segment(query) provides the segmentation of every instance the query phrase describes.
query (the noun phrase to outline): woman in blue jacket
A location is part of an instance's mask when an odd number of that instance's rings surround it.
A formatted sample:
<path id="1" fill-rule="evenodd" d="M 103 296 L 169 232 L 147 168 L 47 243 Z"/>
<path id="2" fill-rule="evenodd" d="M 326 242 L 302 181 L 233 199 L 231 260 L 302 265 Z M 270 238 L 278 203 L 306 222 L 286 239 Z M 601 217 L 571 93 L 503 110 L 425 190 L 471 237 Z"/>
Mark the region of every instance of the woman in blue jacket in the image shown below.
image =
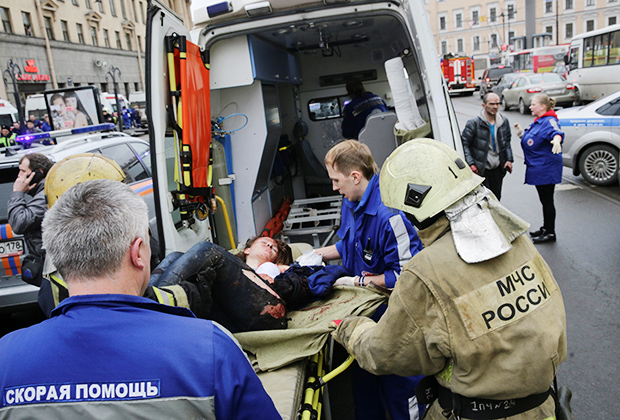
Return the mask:
<path id="1" fill-rule="evenodd" d="M 561 183 L 563 162 L 561 153 L 564 134 L 561 130 L 557 116 L 554 110 L 555 100 L 544 94 L 537 94 L 532 100 L 530 110 L 535 118 L 534 122 L 523 132 L 517 122 L 515 126 L 516 130 L 521 139 L 521 144 L 524 154 L 526 169 L 525 183 L 536 187 L 543 209 L 543 226 L 538 230 L 530 233 L 534 243 L 556 242 L 555 224 L 556 212 L 554 204 L 554 192 L 555 184 Z"/>

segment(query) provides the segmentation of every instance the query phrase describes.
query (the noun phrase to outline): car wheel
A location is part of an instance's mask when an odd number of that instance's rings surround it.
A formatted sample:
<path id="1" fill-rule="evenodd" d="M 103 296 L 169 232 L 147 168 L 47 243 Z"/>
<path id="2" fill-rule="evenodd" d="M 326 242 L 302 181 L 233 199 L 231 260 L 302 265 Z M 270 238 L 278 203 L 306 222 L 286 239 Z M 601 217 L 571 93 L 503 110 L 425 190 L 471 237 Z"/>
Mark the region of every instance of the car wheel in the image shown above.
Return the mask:
<path id="1" fill-rule="evenodd" d="M 579 160 L 579 167 L 582 175 L 586 181 L 594 185 L 603 186 L 611 185 L 617 182 L 618 178 L 618 173 L 619 163 L 618 165 L 619 154 L 618 149 L 608 145 L 594 145 L 584 151 Z"/>
<path id="2" fill-rule="evenodd" d="M 526 106 L 522 98 L 520 98 L 519 101 L 519 112 L 524 115 L 526 115 L 527 114 L 529 110 Z"/>
<path id="3" fill-rule="evenodd" d="M 503 110 L 505 111 L 509 111 L 510 107 L 507 102 L 505 98 L 505 97 L 502 96 L 501 101 Z"/>
<path id="4" fill-rule="evenodd" d="M 573 106 L 579 106 L 581 105 L 580 92 L 578 88 L 576 86 L 575 89 L 575 98 L 573 101 Z"/>

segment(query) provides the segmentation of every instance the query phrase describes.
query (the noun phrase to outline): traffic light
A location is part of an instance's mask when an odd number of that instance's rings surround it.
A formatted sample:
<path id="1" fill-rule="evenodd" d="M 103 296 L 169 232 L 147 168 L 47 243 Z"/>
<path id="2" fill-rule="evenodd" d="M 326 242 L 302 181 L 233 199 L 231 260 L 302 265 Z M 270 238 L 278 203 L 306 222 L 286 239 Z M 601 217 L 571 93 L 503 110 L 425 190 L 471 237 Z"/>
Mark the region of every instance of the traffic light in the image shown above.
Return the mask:
<path id="1" fill-rule="evenodd" d="M 507 46 L 506 44 L 502 44 L 501 48 L 503 52 L 504 51 L 507 51 Z"/>

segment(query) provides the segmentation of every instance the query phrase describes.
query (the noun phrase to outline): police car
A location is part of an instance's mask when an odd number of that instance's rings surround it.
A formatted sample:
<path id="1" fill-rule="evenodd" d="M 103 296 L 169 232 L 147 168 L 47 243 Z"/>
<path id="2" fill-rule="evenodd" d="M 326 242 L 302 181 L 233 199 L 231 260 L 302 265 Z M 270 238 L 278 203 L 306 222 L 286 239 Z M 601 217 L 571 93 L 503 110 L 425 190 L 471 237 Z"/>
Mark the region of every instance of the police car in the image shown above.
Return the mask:
<path id="1" fill-rule="evenodd" d="M 560 124 L 565 134 L 562 154 L 564 166 L 572 168 L 574 175 L 582 175 L 589 183 L 600 186 L 614 185 L 618 182 L 620 140 L 620 91 L 584 106 L 565 109 L 557 111 Z"/>
<path id="2" fill-rule="evenodd" d="M 13 151 L 6 156 L 0 156 L 0 257 L 2 264 L 0 271 L 0 311 L 12 311 L 21 306 L 37 302 L 38 288 L 21 281 L 21 262 L 28 251 L 21 236 L 14 233 L 8 223 L 7 204 L 13 189 L 13 184 L 19 172 L 18 166 L 21 158 L 29 153 L 35 152 L 45 154 L 53 163 L 79 153 L 100 153 L 116 161 L 126 173 L 125 181 L 140 195 L 145 198 L 150 212 L 154 214 L 152 194 L 151 165 L 150 148 L 148 142 L 119 132 L 110 131 L 114 124 L 102 124 L 98 125 L 63 131 L 60 135 L 72 136 L 70 139 L 53 146 L 37 146 L 38 142 L 48 139 L 51 134 L 57 138 L 60 132 L 42 133 L 18 137 L 21 143 L 34 142 L 33 147 Z"/>

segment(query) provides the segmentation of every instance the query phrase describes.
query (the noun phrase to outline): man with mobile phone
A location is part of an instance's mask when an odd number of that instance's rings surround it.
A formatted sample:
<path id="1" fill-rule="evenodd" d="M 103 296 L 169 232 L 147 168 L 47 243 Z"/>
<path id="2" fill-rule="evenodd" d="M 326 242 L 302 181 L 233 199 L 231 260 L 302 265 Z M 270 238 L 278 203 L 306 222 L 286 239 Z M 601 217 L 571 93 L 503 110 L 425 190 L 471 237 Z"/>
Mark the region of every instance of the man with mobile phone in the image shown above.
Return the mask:
<path id="1" fill-rule="evenodd" d="M 7 204 L 8 212 L 8 221 L 14 233 L 23 235 L 28 253 L 22 262 L 22 280 L 37 286 L 41 285 L 42 266 L 45 254 L 42 248 L 42 239 L 41 224 L 47 209 L 44 187 L 44 179 L 53 164 L 45 155 L 38 153 L 30 153 L 21 158 L 19 165 L 19 173 L 13 185 L 13 190 Z M 28 200 L 27 195 L 33 198 Z"/>

